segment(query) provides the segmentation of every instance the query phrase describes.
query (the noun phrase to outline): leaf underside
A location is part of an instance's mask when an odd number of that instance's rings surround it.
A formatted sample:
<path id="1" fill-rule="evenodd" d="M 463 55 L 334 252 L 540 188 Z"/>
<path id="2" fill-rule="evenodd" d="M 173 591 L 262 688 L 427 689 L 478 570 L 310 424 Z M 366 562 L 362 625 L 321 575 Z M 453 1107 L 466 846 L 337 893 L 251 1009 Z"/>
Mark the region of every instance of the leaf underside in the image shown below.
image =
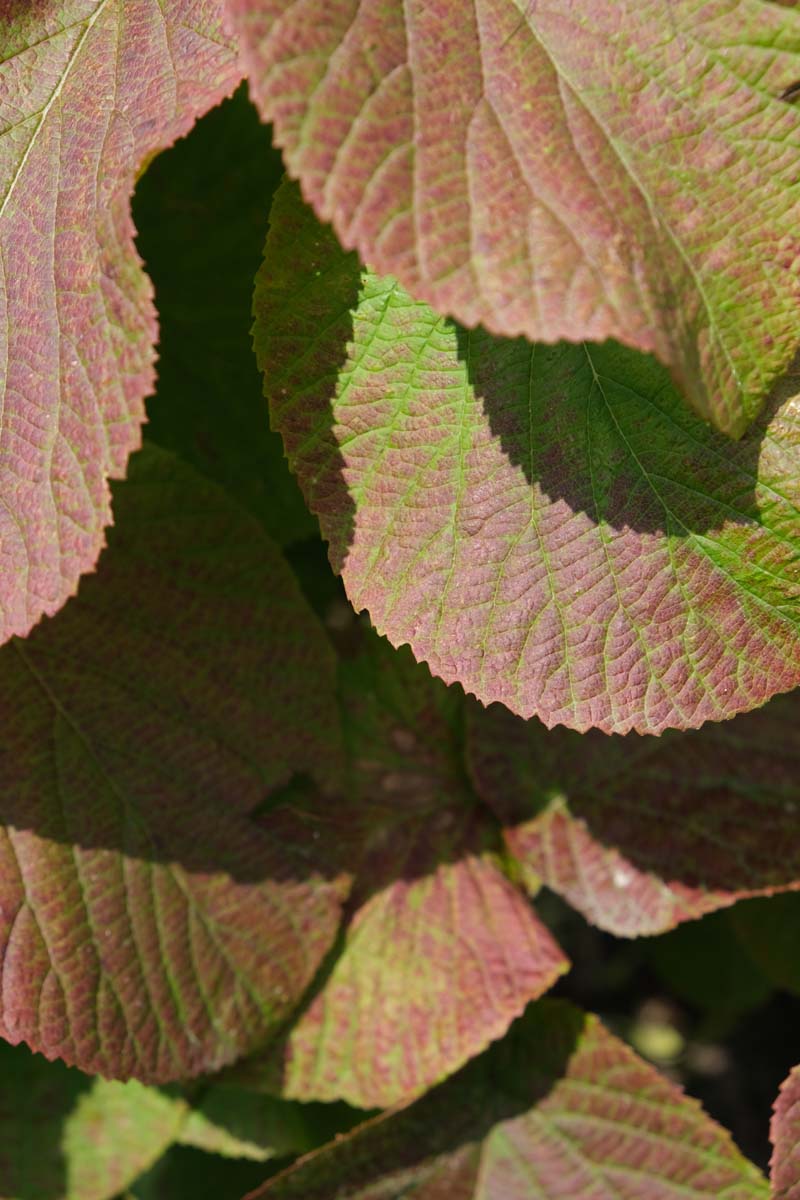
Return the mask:
<path id="1" fill-rule="evenodd" d="M 800 240 L 797 233 L 800 114 L 779 97 L 800 73 L 800 14 L 761 0 L 642 0 L 586 5 L 576 0 L 482 0 L 455 8 L 444 0 L 226 0 L 241 40 L 252 93 L 265 120 L 272 121 L 289 169 L 318 213 L 380 273 L 394 273 L 411 294 L 470 326 L 544 342 L 614 339 L 659 356 L 697 410 L 724 431 L 739 437 L 760 408 L 769 383 L 786 368 L 798 339 L 797 307 L 800 294 Z"/>
<path id="2" fill-rule="evenodd" d="M 45 0 L 32 5 L 12 0 L 4 5 L 0 30 L 0 331 L 0 641 L 27 633 L 43 614 L 53 614 L 76 589 L 80 574 L 94 568 L 111 514 L 107 478 L 123 476 L 129 453 L 139 445 L 144 398 L 152 388 L 156 319 L 149 285 L 134 247 L 129 202 L 138 168 L 158 151 L 188 131 L 195 118 L 232 90 L 240 74 L 234 49 L 223 34 L 220 0 L 175 0 L 164 6 L 147 0 Z"/>
<path id="3" fill-rule="evenodd" d="M 514 712 L 581 730 L 654 733 L 730 717 L 800 683 L 800 492 L 797 378 L 789 377 L 743 442 L 733 445 L 688 412 L 657 362 L 615 344 L 549 347 L 462 329 L 414 300 L 393 279 L 364 272 L 302 203 L 293 184 L 276 193 L 264 263 L 257 280 L 255 342 L 273 417 L 310 506 L 316 512 L 350 598 L 395 645 L 405 642 L 447 682 L 456 680 L 485 703 L 499 700 Z"/>
<path id="4" fill-rule="evenodd" d="M 620 1200 L 765 1200 L 768 1189 L 759 1172 L 739 1154 L 729 1136 L 692 1101 L 603 1028 L 595 1017 L 586 1017 L 563 1003 L 544 1001 L 532 1007 L 503 1040 L 452 1079 L 409 1108 L 377 1118 L 271 1181 L 252 1196 L 281 1200 L 398 1200 L 412 1194 L 420 1200 L 475 1200 L 490 1196 L 529 1200 Z"/>

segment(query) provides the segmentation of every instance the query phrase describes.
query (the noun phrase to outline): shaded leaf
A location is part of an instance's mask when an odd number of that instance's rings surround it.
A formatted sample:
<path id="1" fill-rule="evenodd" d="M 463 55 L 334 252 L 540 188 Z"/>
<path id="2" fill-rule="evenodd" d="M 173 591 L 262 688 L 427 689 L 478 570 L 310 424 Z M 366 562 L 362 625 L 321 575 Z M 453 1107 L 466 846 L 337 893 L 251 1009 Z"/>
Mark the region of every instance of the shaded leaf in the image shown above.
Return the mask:
<path id="1" fill-rule="evenodd" d="M 771 1136 L 774 1148 L 771 1162 L 772 1200 L 797 1200 L 800 1195 L 800 1067 L 795 1067 L 783 1084 L 775 1105 L 771 1126 Z"/>
<path id="2" fill-rule="evenodd" d="M 106 1200 L 116 1194 L 156 1161 L 177 1135 L 185 1116 L 185 1105 L 178 1099 L 133 1081 L 125 1083 L 90 1078 L 60 1063 L 49 1063 L 24 1048 L 0 1043 L 0 1197 L 7 1200 Z"/>
<path id="3" fill-rule="evenodd" d="M 306 507 L 297 484 L 285 461 L 280 437 L 268 428 L 268 412 L 252 350 L 250 334 L 253 275 L 263 245 L 264 213 L 269 211 L 272 194 L 283 175 L 283 164 L 242 87 L 235 96 L 202 119 L 187 137 L 157 159 L 138 183 L 133 206 L 139 248 L 155 285 L 160 327 L 157 392 L 148 400 L 147 438 L 175 452 L 225 487 L 226 491 L 258 516 L 271 536 L 283 545 L 318 533 L 318 524 Z"/>
<path id="4" fill-rule="evenodd" d="M 165 6 L 145 0 L 42 0 L 34 4 L 7 0 L 0 32 L 0 391 L 4 419 L 0 431 L 0 640 L 28 632 L 43 614 L 53 614 L 75 590 L 81 573 L 94 568 L 111 514 L 107 478 L 123 475 L 129 453 L 139 445 L 144 396 L 152 389 L 156 322 L 149 284 L 135 251 L 129 201 L 137 170 L 153 154 L 186 132 L 197 115 L 231 91 L 240 75 L 235 56 L 222 33 L 220 0 L 178 0 Z"/>
<path id="5" fill-rule="evenodd" d="M 709 5 L 686 0 L 594 4 L 590 12 L 576 1 L 478 0 L 454 17 L 451 5 L 420 0 L 226 0 L 240 34 L 253 95 L 274 127 L 289 168 L 322 219 L 332 220 L 340 239 L 381 272 L 392 272 L 417 297 L 472 327 L 480 322 L 493 332 L 546 342 L 614 339 L 659 354 L 700 413 L 738 437 L 758 411 L 769 382 L 786 368 L 798 338 L 797 307 L 800 291 L 797 162 L 800 116 L 779 97 L 800 73 L 800 15 L 754 0 Z"/>
<path id="6" fill-rule="evenodd" d="M 766 1181 L 736 1150 L 728 1134 L 703 1113 L 702 1109 L 599 1024 L 563 1003 L 544 1001 L 530 1009 L 503 1040 L 452 1079 L 406 1110 L 380 1117 L 290 1169 L 252 1196 L 310 1200 L 397 1200 L 410 1194 L 425 1200 L 447 1195 L 452 1200 L 505 1196 L 528 1200 L 617 1200 L 620 1196 L 646 1200 L 746 1200 L 767 1195 Z"/>
<path id="7" fill-rule="evenodd" d="M 653 939 L 648 945 L 648 961 L 666 984 L 670 993 L 705 1011 L 704 1034 L 708 1037 L 711 1029 L 724 1031 L 743 1014 L 765 1003 L 773 989 L 770 981 L 754 962 L 732 929 L 730 921 L 738 906 L 734 906 L 733 910 L 711 913 L 699 920 L 691 921 L 664 935 Z"/>
<path id="8" fill-rule="evenodd" d="M 800 995 L 800 894 L 789 894 L 758 899 L 737 905 L 729 914 L 730 923 L 750 956 L 775 985 Z M 793 836 L 797 837 L 795 824 Z"/>
<path id="9" fill-rule="evenodd" d="M 502 875 L 492 856 L 496 834 L 480 809 L 465 774 L 462 754 L 460 690 L 447 689 L 406 652 L 398 653 L 370 633 L 359 656 L 342 664 L 341 695 L 351 772 L 348 794 L 352 803 L 336 818 L 311 825 L 312 835 L 329 856 L 351 842 L 355 878 L 350 921 L 314 995 L 287 1034 L 262 1060 L 244 1066 L 242 1078 L 299 1099 L 344 1100 L 364 1108 L 387 1106 L 415 1096 L 456 1069 L 500 1035 L 530 1000 L 547 991 L 568 963 L 521 893 Z"/>
<path id="10" fill-rule="evenodd" d="M 309 1149 L 309 1137 L 301 1106 L 250 1091 L 234 1088 L 211 1085 L 193 1104 L 179 1132 L 178 1141 L 210 1153 L 262 1162 L 278 1156 L 293 1154 Z"/>
<path id="11" fill-rule="evenodd" d="M 504 824 L 507 844 L 529 888 L 546 883 L 595 924 L 623 936 L 656 933 L 747 895 L 800 886 L 800 846 L 796 835 L 800 692 L 793 692 L 752 713 L 686 733 L 668 733 L 657 739 L 629 735 L 625 738 L 547 730 L 537 721 L 524 722 L 496 705 L 485 711 L 475 704 L 469 712 L 469 755 L 476 786 Z"/>
<path id="12" fill-rule="evenodd" d="M 346 879 L 321 875 L 286 822 L 258 827 L 248 814 L 299 767 L 335 780 L 340 769 L 333 655 L 287 566 L 258 523 L 192 470 L 153 447 L 132 463 L 130 479 L 116 492 L 116 523 L 97 574 L 83 580 L 79 596 L 23 642 L 14 641 L 0 653 L 0 1029 L 5 1037 L 96 1072 L 157 1082 L 213 1070 L 254 1048 L 292 1010 L 337 933 Z"/>
<path id="13" fill-rule="evenodd" d="M 405 642 L 447 682 L 456 680 L 486 703 L 499 700 L 517 713 L 583 730 L 659 732 L 668 727 L 690 728 L 749 709 L 800 682 L 798 403 L 795 376 L 744 441 L 734 447 L 688 412 L 656 362 L 616 345 L 539 347 L 463 330 L 414 301 L 391 279 L 364 273 L 302 204 L 294 185 L 277 192 L 263 266 L 256 284 L 256 346 L 275 423 L 355 607 L 368 609 L 375 626 L 396 645 Z"/>

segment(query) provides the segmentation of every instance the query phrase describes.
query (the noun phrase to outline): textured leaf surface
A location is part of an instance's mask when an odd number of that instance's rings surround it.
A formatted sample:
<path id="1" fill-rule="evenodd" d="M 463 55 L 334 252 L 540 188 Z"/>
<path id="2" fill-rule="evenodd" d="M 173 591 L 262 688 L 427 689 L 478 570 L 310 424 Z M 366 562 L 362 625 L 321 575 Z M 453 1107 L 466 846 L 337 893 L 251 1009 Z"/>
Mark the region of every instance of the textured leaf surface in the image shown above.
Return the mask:
<path id="1" fill-rule="evenodd" d="M 658 932 L 753 893 L 800 886 L 800 847 L 797 836 L 800 753 L 800 693 L 796 692 L 730 722 L 710 723 L 700 731 L 669 733 L 658 739 L 630 735 L 624 738 L 546 729 L 537 721 L 523 722 L 498 706 L 469 708 L 468 741 L 471 770 L 477 787 L 505 826 L 507 845 L 520 864 L 524 880 L 534 891 L 544 882 L 597 925 L 624 936 Z"/>
<path id="2" fill-rule="evenodd" d="M 774 1148 L 771 1164 L 772 1193 L 774 1200 L 797 1200 L 800 1196 L 800 1067 L 796 1067 L 784 1082 L 775 1105 L 771 1127 L 771 1136 Z"/>
<path id="3" fill-rule="evenodd" d="M 0 1043 L 0 1197 L 4 1200 L 109 1200 L 152 1165 L 177 1135 L 185 1114 L 185 1105 L 174 1098 L 133 1081 L 125 1084 L 88 1077 L 60 1063 L 49 1063 L 24 1048 Z"/>
<path id="4" fill-rule="evenodd" d="M 380 272 L 394 273 L 411 293 L 470 326 L 546 342 L 614 339 L 660 355 L 700 412 L 738 436 L 758 410 L 769 381 L 787 366 L 798 337 L 799 262 L 797 157 L 800 141 L 798 112 L 778 97 L 800 74 L 800 15 L 757 0 L 630 0 L 587 6 L 577 0 L 479 0 L 456 11 L 444 0 L 227 0 L 240 32 L 253 93 L 285 151 L 288 167 L 323 220 L 332 220 L 340 238 Z"/>
<path id="5" fill-rule="evenodd" d="M 394 280 L 363 273 L 301 201 L 294 186 L 277 192 L 272 227 L 256 292 L 256 345 L 275 422 L 351 598 L 395 644 L 405 642 L 446 681 L 457 680 L 486 703 L 498 699 L 517 713 L 577 728 L 647 732 L 692 727 L 748 709 L 800 682 L 799 403 L 795 376 L 744 441 L 734 446 L 689 413 L 655 361 L 615 345 L 539 347 L 461 329 L 410 299 Z"/>
<path id="6" fill-rule="evenodd" d="M 255 522 L 215 487 L 164 453 L 152 449 L 132 463 L 131 479 L 117 490 L 114 527 L 98 573 L 83 580 L 79 596 L 23 642 L 13 641 L 0 656 L 0 1032 L 90 1071 L 158 1082 L 214 1069 L 253 1049 L 288 1013 L 310 982 L 338 927 L 343 881 L 321 876 L 286 823 L 257 827 L 248 814 L 299 767 L 324 777 L 338 773 L 338 732 L 333 654 L 278 550 Z"/>
<path id="7" fill-rule="evenodd" d="M 344 1099 L 362 1108 L 384 1107 L 410 1098 L 446 1076 L 501 1035 L 530 1000 L 546 991 L 568 964 L 521 892 L 503 876 L 490 855 L 497 835 L 477 805 L 463 768 L 460 691 L 446 689 L 406 652 L 397 653 L 371 633 L 359 657 L 343 663 L 341 693 L 351 770 L 348 792 L 351 801 L 341 826 L 325 821 L 313 831 L 320 847 L 352 841 L 356 876 L 350 924 L 319 988 L 284 1042 L 273 1048 L 255 1075 L 286 1095 L 300 1099 Z"/>
<path id="8" fill-rule="evenodd" d="M 483 1200 L 488 1197 L 521 1200 L 745 1200 L 767 1197 L 767 1186 L 757 1170 L 737 1152 L 728 1134 L 707 1117 L 695 1100 L 689 1099 L 593 1019 L 565 1005 L 546 1001 L 534 1006 L 501 1042 L 456 1076 L 408 1109 L 378 1118 L 271 1182 L 254 1195 L 284 1200 L 396 1200 L 412 1194 L 420 1200 Z"/>
<path id="9" fill-rule="evenodd" d="M 7 0 L 0 29 L 0 394 L 2 401 L 0 443 L 0 640 L 27 632 L 42 615 L 54 613 L 75 590 L 80 574 L 95 566 L 111 511 L 107 478 L 123 475 L 129 451 L 139 446 L 144 397 L 152 388 L 156 323 L 150 287 L 135 250 L 129 204 L 136 171 L 148 157 L 186 132 L 195 117 L 233 89 L 239 73 L 233 51 L 222 35 L 220 0 L 179 0 L 163 6 L 150 0 L 42 0 L 35 4 Z"/>

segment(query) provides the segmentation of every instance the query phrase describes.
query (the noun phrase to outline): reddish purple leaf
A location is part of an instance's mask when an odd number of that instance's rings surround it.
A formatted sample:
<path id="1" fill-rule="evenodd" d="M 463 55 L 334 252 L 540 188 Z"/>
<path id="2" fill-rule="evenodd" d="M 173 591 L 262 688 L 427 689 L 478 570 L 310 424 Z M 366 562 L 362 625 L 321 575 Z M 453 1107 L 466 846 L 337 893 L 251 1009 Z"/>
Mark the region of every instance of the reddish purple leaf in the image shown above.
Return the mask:
<path id="1" fill-rule="evenodd" d="M 311 836 L 330 854 L 349 842 L 358 858 L 351 916 L 340 952 L 284 1042 L 270 1050 L 263 1061 L 246 1065 L 244 1078 L 293 1098 L 327 1100 L 342 1098 L 361 1107 L 383 1107 L 410 1099 L 445 1077 L 503 1033 L 530 1000 L 544 993 L 569 964 L 522 894 L 501 874 L 490 853 L 497 837 L 470 789 L 462 761 L 461 690 L 447 689 L 406 652 L 398 653 L 370 634 L 362 654 L 342 667 L 342 699 L 352 774 L 347 802 L 335 821 L 319 821 Z"/>
<path id="2" fill-rule="evenodd" d="M 81 573 L 94 568 L 111 514 L 107 477 L 121 477 L 130 451 L 139 445 L 144 398 L 152 388 L 156 322 L 150 287 L 135 249 L 129 203 L 137 171 L 153 154 L 187 132 L 195 118 L 232 90 L 240 74 L 235 55 L 221 28 L 221 0 L 67 0 L 5 0 L 0 31 L 0 389 L 3 416 L 0 428 L 0 641 L 27 633 L 43 614 L 53 614 L 75 590 Z"/>
<path id="3" fill-rule="evenodd" d="M 616 345 L 542 347 L 463 330 L 413 300 L 392 280 L 363 272 L 288 185 L 276 194 L 264 265 L 257 280 L 255 340 L 274 421 L 352 600 L 395 645 L 405 642 L 446 681 L 458 681 L 485 703 L 498 700 L 521 715 L 582 730 L 654 733 L 730 717 L 800 683 L 800 430 L 796 375 L 745 439 L 734 446 L 688 412 L 656 361 Z"/>
<path id="4" fill-rule="evenodd" d="M 797 838 L 798 803 L 797 780 L 800 769 L 800 691 L 746 715 L 689 733 L 668 733 L 657 739 L 629 735 L 625 738 L 547 730 L 537 721 L 524 722 L 498 706 L 469 708 L 468 753 L 475 785 L 505 826 L 507 846 L 520 865 L 524 883 L 533 891 L 545 883 L 597 925 L 623 936 L 656 933 L 749 895 L 800 887 L 800 845 Z"/>
<path id="5" fill-rule="evenodd" d="M 771 1126 L 771 1136 L 773 1144 L 773 1154 L 771 1162 L 772 1200 L 800 1200 L 800 1067 L 796 1067 L 784 1082 L 775 1105 Z"/>
<path id="6" fill-rule="evenodd" d="M 215 1069 L 254 1049 L 292 1012 L 336 936 L 350 877 L 309 862 L 303 836 L 282 813 L 258 825 L 249 814 L 301 767 L 325 781 L 338 779 L 340 746 L 333 654 L 278 548 L 266 538 L 258 522 L 174 458 L 148 447 L 115 495 L 115 524 L 97 574 L 83 579 L 78 597 L 23 641 L 12 641 L 0 654 L 0 1034 L 95 1073 L 159 1082 Z"/>
<path id="7" fill-rule="evenodd" d="M 651 1200 L 766 1200 L 768 1186 L 756 1168 L 740 1155 L 727 1132 L 706 1116 L 700 1107 L 591 1018 L 562 1003 L 543 1001 L 531 1008 L 503 1040 L 453 1078 L 410 1107 L 373 1120 L 301 1162 L 254 1193 L 249 1200 L 399 1200 L 412 1194 L 417 1200 Z"/>
<path id="8" fill-rule="evenodd" d="M 288 167 L 319 214 L 378 271 L 395 274 L 413 295 L 468 325 L 547 342 L 615 339 L 660 356 L 700 413 L 738 437 L 758 411 L 769 383 L 787 366 L 798 337 L 797 310 L 800 294 L 797 161 L 800 139 L 798 112 L 778 97 L 800 74 L 800 16 L 759 0 L 627 0 L 586 5 L 578 0 L 481 0 L 457 12 L 443 0 L 226 0 L 240 34 L 253 95 L 284 149 Z"/>

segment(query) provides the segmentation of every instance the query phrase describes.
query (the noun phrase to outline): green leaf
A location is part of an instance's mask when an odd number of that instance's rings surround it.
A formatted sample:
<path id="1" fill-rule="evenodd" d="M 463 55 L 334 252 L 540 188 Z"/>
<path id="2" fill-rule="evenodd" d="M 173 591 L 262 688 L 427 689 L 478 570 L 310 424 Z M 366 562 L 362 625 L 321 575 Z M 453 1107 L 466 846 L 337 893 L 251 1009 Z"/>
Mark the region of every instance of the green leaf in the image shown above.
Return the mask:
<path id="1" fill-rule="evenodd" d="M 253 272 L 263 244 L 264 213 L 269 211 L 272 194 L 283 175 L 283 165 L 243 88 L 233 98 L 208 114 L 187 137 L 157 159 L 138 183 L 134 206 L 138 245 L 155 285 L 160 324 L 158 390 L 148 403 L 148 439 L 177 453 L 216 482 L 260 519 L 270 535 L 283 545 L 318 533 L 317 522 L 307 509 L 285 461 L 280 437 L 268 429 L 268 416 L 249 336 Z"/>
<path id="2" fill-rule="evenodd" d="M 457 7 L 420 0 L 226 0 L 240 37 L 252 92 L 285 151 L 288 167 L 323 220 L 331 220 L 342 242 L 381 272 L 393 273 L 412 294 L 467 325 L 544 342 L 616 339 L 638 350 L 657 353 L 701 415 L 739 437 L 759 410 L 769 383 L 787 367 L 799 337 L 800 243 L 798 236 L 800 113 L 780 96 L 800 76 L 800 14 L 759 0 L 703 4 L 688 0 L 594 0 L 590 9 L 574 0 L 481 0 Z M 641 397 L 631 401 L 646 422 L 649 405 Z"/>
<path id="3" fill-rule="evenodd" d="M 761 1174 L 739 1154 L 728 1134 L 703 1113 L 700 1107 L 591 1018 L 562 1003 L 544 1001 L 532 1007 L 503 1040 L 452 1079 L 409 1108 L 377 1118 L 268 1183 L 252 1197 L 274 1200 L 397 1200 L 410 1195 L 423 1200 L 446 1195 L 451 1200 L 506 1196 L 521 1200 L 615 1200 L 622 1196 L 645 1200 L 764 1200 L 769 1192 Z"/>
<path id="4" fill-rule="evenodd" d="M 0 1197 L 4 1200 L 105 1200 L 115 1195 L 158 1159 L 178 1134 L 187 1107 L 180 1099 L 134 1082 L 124 1083 L 90 1078 L 59 1063 L 49 1063 L 24 1048 L 0 1043 Z"/>
<path id="5" fill-rule="evenodd" d="M 263 1162 L 273 1157 L 298 1153 L 310 1149 L 309 1137 L 301 1106 L 264 1095 L 227 1086 L 212 1085 L 194 1101 L 177 1139 L 181 1144 L 228 1157 Z"/>
<path id="6" fill-rule="evenodd" d="M 699 920 L 689 922 L 663 936 L 654 939 L 648 946 L 648 960 L 672 994 L 703 1010 L 705 1019 L 704 1031 L 708 1038 L 709 1028 L 725 1031 L 743 1014 L 766 1003 L 773 989 L 770 981 L 754 962 L 731 927 L 731 917 L 736 911 L 735 907 L 729 912 L 712 913 Z"/>
<path id="7" fill-rule="evenodd" d="M 516 713 L 581 730 L 656 733 L 670 727 L 690 728 L 752 708 L 800 683 L 800 490 L 797 379 L 793 378 L 745 440 L 734 446 L 689 413 L 656 361 L 616 345 L 539 347 L 466 331 L 412 300 L 394 280 L 365 273 L 303 204 L 294 185 L 278 190 L 255 298 L 255 343 L 274 420 L 354 607 L 367 609 L 376 628 L 486 703 L 500 701 Z"/>
<path id="8" fill-rule="evenodd" d="M 657 739 L 629 735 L 625 738 L 547 730 L 537 721 L 523 722 L 498 706 L 469 708 L 468 752 L 474 784 L 505 827 L 505 841 L 526 885 L 536 891 L 544 882 L 597 925 L 622 936 L 656 933 L 752 894 L 797 887 L 800 882 L 800 848 L 797 837 L 797 779 L 800 766 L 800 692 L 795 692 L 730 722 L 710 723 L 699 731 L 666 734 Z"/>
<path id="9" fill-rule="evenodd" d="M 795 892 L 766 899 L 756 899 L 738 905 L 728 914 L 731 925 L 751 958 L 776 986 L 800 995 L 800 896 Z M 796 817 L 790 836 L 796 837 Z"/>
<path id="10" fill-rule="evenodd" d="M 284 1021 L 308 986 L 337 933 L 347 877 L 322 873 L 308 858 L 303 838 L 284 813 L 256 825 L 250 813 L 301 768 L 331 785 L 340 778 L 340 749 L 333 652 L 278 550 L 256 522 L 215 486 L 172 457 L 151 447 L 132 463 L 129 480 L 115 493 L 116 522 L 97 574 L 84 580 L 79 596 L 23 642 L 13 642 L 0 653 L 0 938 L 2 1035 L 94 1072 L 158 1082 L 212 1071 L 253 1049 Z"/>
<path id="11" fill-rule="evenodd" d="M 232 90 L 240 76 L 236 53 L 224 32 L 221 0 L 173 0 L 168 4 L 121 0 L 13 0 L 3 5 L 0 26 L 0 278 L 0 548 L 0 641 L 27 633 L 44 614 L 54 614 L 76 590 L 81 573 L 94 569 L 111 515 L 108 479 L 123 476 L 129 453 L 140 445 L 144 398 L 152 388 L 157 327 L 151 289 L 135 250 L 129 204 L 137 170 L 154 154 L 187 132 L 196 117 Z"/>

